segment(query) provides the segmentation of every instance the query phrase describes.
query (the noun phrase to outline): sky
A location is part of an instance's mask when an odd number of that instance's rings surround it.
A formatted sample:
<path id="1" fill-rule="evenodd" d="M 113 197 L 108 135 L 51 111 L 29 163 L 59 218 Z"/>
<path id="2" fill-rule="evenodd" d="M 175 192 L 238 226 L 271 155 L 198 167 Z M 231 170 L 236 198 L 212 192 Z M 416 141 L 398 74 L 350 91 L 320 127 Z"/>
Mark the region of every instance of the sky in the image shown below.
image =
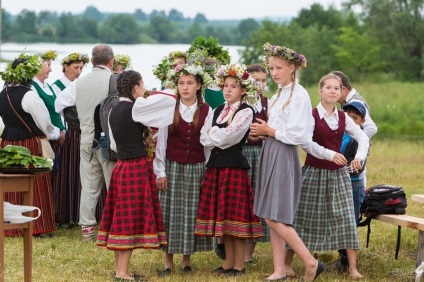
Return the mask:
<path id="1" fill-rule="evenodd" d="M 291 1 L 281 0 L 215 0 L 211 1 L 197 0 L 121 0 L 117 1 L 109 0 L 4 0 L 0 1 L 3 9 L 12 14 L 16 15 L 24 9 L 37 12 L 46 11 L 80 13 L 84 11 L 87 6 L 94 6 L 101 12 L 117 12 L 132 13 L 137 9 L 141 9 L 145 13 L 149 14 L 152 10 L 164 10 L 168 13 L 170 9 L 175 9 L 183 13 L 184 17 L 194 18 L 197 13 L 202 13 L 210 20 L 235 19 L 258 18 L 258 19 L 269 18 L 295 17 L 302 8 L 308 9 L 312 4 L 317 3 L 321 4 L 325 9 L 334 4 L 335 9 L 340 9 L 343 0 L 295 0 Z"/>

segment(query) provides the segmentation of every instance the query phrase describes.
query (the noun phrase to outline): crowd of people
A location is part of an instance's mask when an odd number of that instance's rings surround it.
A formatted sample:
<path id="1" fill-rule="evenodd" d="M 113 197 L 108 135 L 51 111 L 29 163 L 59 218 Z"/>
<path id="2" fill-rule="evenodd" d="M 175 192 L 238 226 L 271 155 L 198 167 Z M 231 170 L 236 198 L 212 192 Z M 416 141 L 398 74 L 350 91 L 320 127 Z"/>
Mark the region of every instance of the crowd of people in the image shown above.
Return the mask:
<path id="1" fill-rule="evenodd" d="M 357 253 L 360 247 L 356 228 L 366 185 L 365 166 L 370 139 L 378 130 L 370 115 L 369 106 L 351 85 L 347 76 L 342 71 L 333 71 L 323 76 L 319 83 L 320 103 L 313 109 L 307 90 L 300 84 L 300 71 L 308 65 L 305 56 L 287 47 L 266 43 L 263 47 L 263 63 L 248 66 L 229 61 L 224 48 L 208 48 L 197 45 L 186 52 L 176 51 L 169 54 L 155 67 L 154 74 L 161 80 L 162 89 L 145 89 L 141 73 L 132 69 L 128 55 L 115 54 L 109 45 L 101 44 L 94 47 L 91 55 L 92 71 L 80 78 L 82 70 L 90 60 L 87 54 L 72 53 L 62 59 L 63 76 L 51 85 L 47 84 L 52 62 L 58 55 L 53 51 L 31 55 L 23 53 L 0 72 L 5 84 L 0 94 L 0 116 L 4 124 L 0 146 L 13 145 L 25 146 L 35 155 L 39 155 L 39 138 L 47 137 L 55 154 L 53 171 L 35 175 L 34 203 L 42 212 L 41 217 L 35 221 L 33 235 L 40 237 L 52 237 L 57 227 L 67 227 L 77 222 L 81 229 L 82 239 L 115 252 L 114 281 L 142 281 L 142 276 L 129 272 L 130 259 L 134 248 L 161 249 L 165 252 L 164 268 L 158 275 L 166 278 L 174 272 L 174 255 L 182 255 L 180 270 L 186 273 L 193 272 L 191 257 L 194 253 L 214 250 L 222 260 L 222 265 L 210 270 L 217 275 L 238 276 L 247 275 L 246 266 L 255 264 L 254 252 L 257 242 L 271 242 L 274 270 L 264 281 L 283 281 L 296 275 L 291 265 L 296 253 L 304 265 L 303 281 L 314 281 L 327 267 L 313 256 L 314 252 L 339 250 L 339 259 L 326 270 L 347 271 L 353 280 L 364 278 L 357 269 Z M 104 158 L 101 151 L 93 149 L 96 106 L 111 93 L 111 88 L 116 88 L 119 101 L 108 114 L 108 136 L 111 149 L 117 153 L 117 162 Z M 268 74 L 278 86 L 277 93 L 269 99 L 264 95 Z M 6 193 L 6 201 L 16 204 L 22 203 L 22 194 Z M 300 159 L 299 146 L 307 153 L 303 168 Z M 9 230 L 6 236 L 21 236 L 22 230 Z"/>

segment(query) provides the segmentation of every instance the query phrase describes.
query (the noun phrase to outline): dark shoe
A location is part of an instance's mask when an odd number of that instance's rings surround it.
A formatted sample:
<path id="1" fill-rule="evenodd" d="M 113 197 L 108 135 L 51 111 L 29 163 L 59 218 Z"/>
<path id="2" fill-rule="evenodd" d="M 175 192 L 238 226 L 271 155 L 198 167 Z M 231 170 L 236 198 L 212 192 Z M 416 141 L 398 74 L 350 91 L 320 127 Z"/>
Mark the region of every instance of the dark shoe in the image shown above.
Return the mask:
<path id="1" fill-rule="evenodd" d="M 246 272 L 244 268 L 241 270 L 233 269 L 226 275 L 234 277 L 239 276 L 241 276 L 245 274 Z"/>
<path id="2" fill-rule="evenodd" d="M 167 268 L 166 268 L 159 273 L 159 277 L 163 278 L 164 277 L 171 275 L 172 271 L 171 269 Z"/>
<path id="3" fill-rule="evenodd" d="M 53 238 L 54 234 L 52 233 L 42 233 L 44 234 L 39 234 L 33 235 L 34 237 L 39 238 Z"/>
<path id="4" fill-rule="evenodd" d="M 348 271 L 348 265 L 344 265 L 340 259 L 337 259 L 335 262 L 327 266 L 325 269 L 326 272 L 331 272 L 336 271 L 340 273 L 344 273 Z"/>
<path id="5" fill-rule="evenodd" d="M 318 260 L 318 264 L 316 272 L 314 279 L 314 280 L 323 272 L 325 268 L 325 264 L 323 262 L 319 261 Z"/>
<path id="6" fill-rule="evenodd" d="M 225 269 L 221 266 L 213 270 L 212 271 L 212 272 L 220 274 L 226 274 L 230 273 L 233 269 L 232 268 L 228 269 Z"/>
<path id="7" fill-rule="evenodd" d="M 225 260 L 226 258 L 225 249 L 225 245 L 222 243 L 216 243 L 215 246 L 215 252 L 216 254 L 220 259 Z"/>
<path id="8" fill-rule="evenodd" d="M 185 266 L 184 266 L 182 270 L 185 274 L 186 273 L 193 272 L 193 270 L 191 266 L 189 265 Z"/>

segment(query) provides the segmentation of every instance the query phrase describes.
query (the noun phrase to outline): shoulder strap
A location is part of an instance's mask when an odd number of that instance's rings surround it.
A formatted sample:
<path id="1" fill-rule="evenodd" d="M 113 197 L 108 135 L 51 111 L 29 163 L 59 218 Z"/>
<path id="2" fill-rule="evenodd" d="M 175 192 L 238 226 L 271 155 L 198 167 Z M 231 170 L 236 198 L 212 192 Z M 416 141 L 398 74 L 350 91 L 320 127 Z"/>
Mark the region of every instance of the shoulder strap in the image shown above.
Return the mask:
<path id="1" fill-rule="evenodd" d="M 110 77 L 109 84 L 109 88 L 108 95 L 117 95 L 117 87 L 116 89 L 118 74 L 112 74 Z"/>
<path id="2" fill-rule="evenodd" d="M 59 89 L 63 91 L 66 87 L 59 78 L 58 80 L 57 80 L 52 84 L 56 84 L 54 85 L 58 86 Z"/>
<path id="3" fill-rule="evenodd" d="M 25 126 L 30 132 L 32 134 L 35 136 L 35 135 L 31 129 L 27 124 L 21 117 L 17 112 L 14 107 L 10 100 L 10 99 L 7 87 L 6 88 L 6 92 L 7 98 L 12 109 L 19 119 Z"/>

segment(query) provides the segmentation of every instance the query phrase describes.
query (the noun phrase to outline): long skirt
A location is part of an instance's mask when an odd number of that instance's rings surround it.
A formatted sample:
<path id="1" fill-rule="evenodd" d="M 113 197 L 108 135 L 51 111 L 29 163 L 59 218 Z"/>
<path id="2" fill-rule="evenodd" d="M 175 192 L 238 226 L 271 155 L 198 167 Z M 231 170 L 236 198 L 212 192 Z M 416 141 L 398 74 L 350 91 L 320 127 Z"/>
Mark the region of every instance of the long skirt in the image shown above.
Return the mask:
<path id="1" fill-rule="evenodd" d="M 168 184 L 168 189 L 165 191 L 159 191 L 159 195 L 168 243 L 167 248 L 167 253 L 176 254 L 190 255 L 195 252 L 202 251 L 209 251 L 213 249 L 213 245 L 212 238 L 195 236 L 194 232 L 198 210 L 200 194 L 200 188 L 204 173 L 204 163 L 190 164 L 182 164 L 174 161 L 166 160 L 166 168 Z"/>
<path id="2" fill-rule="evenodd" d="M 201 187 L 201 195 L 195 229 L 195 234 L 199 236 L 221 237 L 225 235 L 235 237 L 239 239 L 256 239 L 263 236 L 263 230 L 258 217 L 253 214 L 253 192 L 248 175 L 248 170 L 236 168 L 207 168 Z"/>
<path id="3" fill-rule="evenodd" d="M 67 203 L 67 208 L 69 211 L 69 221 L 73 223 L 78 223 L 79 219 L 79 208 L 81 191 L 80 168 L 80 133 L 73 129 L 68 129 L 67 135 L 68 149 L 69 154 L 68 159 L 69 159 L 68 174 L 68 180 Z"/>
<path id="4" fill-rule="evenodd" d="M 262 146 L 260 145 L 247 145 L 243 146 L 243 154 L 246 158 L 250 164 L 251 168 L 248 172 L 251 185 L 252 186 L 254 195 L 255 195 L 257 177 L 259 168 L 259 163 Z M 264 235 L 265 236 L 258 239 L 254 241 L 256 242 L 269 242 L 270 240 L 269 228 L 264 219 L 260 218 L 262 219 L 260 219 L 264 234 Z"/>
<path id="5" fill-rule="evenodd" d="M 34 193 L 33 206 L 38 207 L 41 211 L 41 215 L 38 219 L 34 221 L 33 235 L 51 233 L 56 230 L 53 196 L 51 181 L 51 172 L 47 173 L 37 174 L 34 179 Z M 8 145 L 16 145 L 28 148 L 33 155 L 38 155 L 38 143 L 36 137 L 30 139 L 14 141 L 2 139 L 0 146 L 1 147 Z M 9 202 L 16 205 L 23 205 L 23 193 L 15 192 L 13 193 L 5 193 L 5 201 Z M 5 236 L 22 236 L 22 229 L 15 229 L 11 230 L 5 230 Z"/>
<path id="6" fill-rule="evenodd" d="M 304 167 L 302 174 L 302 188 L 299 201 L 299 205 L 295 216 L 294 227 L 297 232 L 306 246 L 311 251 L 329 251 L 341 249 L 359 249 L 359 243 L 353 205 L 351 181 L 348 173 L 345 168 L 334 170 L 329 170 L 310 167 Z"/>
<path id="7" fill-rule="evenodd" d="M 53 170 L 51 174 L 51 180 L 52 184 L 54 201 L 55 211 L 55 222 L 60 224 L 63 223 L 68 223 L 70 219 L 68 204 L 69 191 L 68 180 L 69 176 L 68 172 L 69 162 L 69 155 L 68 136 L 66 136 L 65 142 L 61 145 L 56 141 L 50 141 L 52 148 L 55 153 L 55 158 L 54 163 Z"/>
<path id="8" fill-rule="evenodd" d="M 301 185 L 301 168 L 298 150 L 298 146 L 290 145 L 281 142 L 271 137 L 269 137 L 264 141 L 259 163 L 259 171 L 256 186 L 254 208 L 254 212 L 258 217 L 271 220 L 288 225 L 292 225 L 297 207 Z"/>
<path id="9" fill-rule="evenodd" d="M 151 178 L 152 173 L 151 171 L 152 167 L 144 156 L 136 159 L 124 160 L 119 160 L 114 167 L 104 209 L 96 244 L 99 246 L 105 246 L 111 250 L 130 250 L 138 248 L 143 248 L 147 249 L 164 247 L 167 244 L 165 232 L 156 184 L 156 180 Z"/>

